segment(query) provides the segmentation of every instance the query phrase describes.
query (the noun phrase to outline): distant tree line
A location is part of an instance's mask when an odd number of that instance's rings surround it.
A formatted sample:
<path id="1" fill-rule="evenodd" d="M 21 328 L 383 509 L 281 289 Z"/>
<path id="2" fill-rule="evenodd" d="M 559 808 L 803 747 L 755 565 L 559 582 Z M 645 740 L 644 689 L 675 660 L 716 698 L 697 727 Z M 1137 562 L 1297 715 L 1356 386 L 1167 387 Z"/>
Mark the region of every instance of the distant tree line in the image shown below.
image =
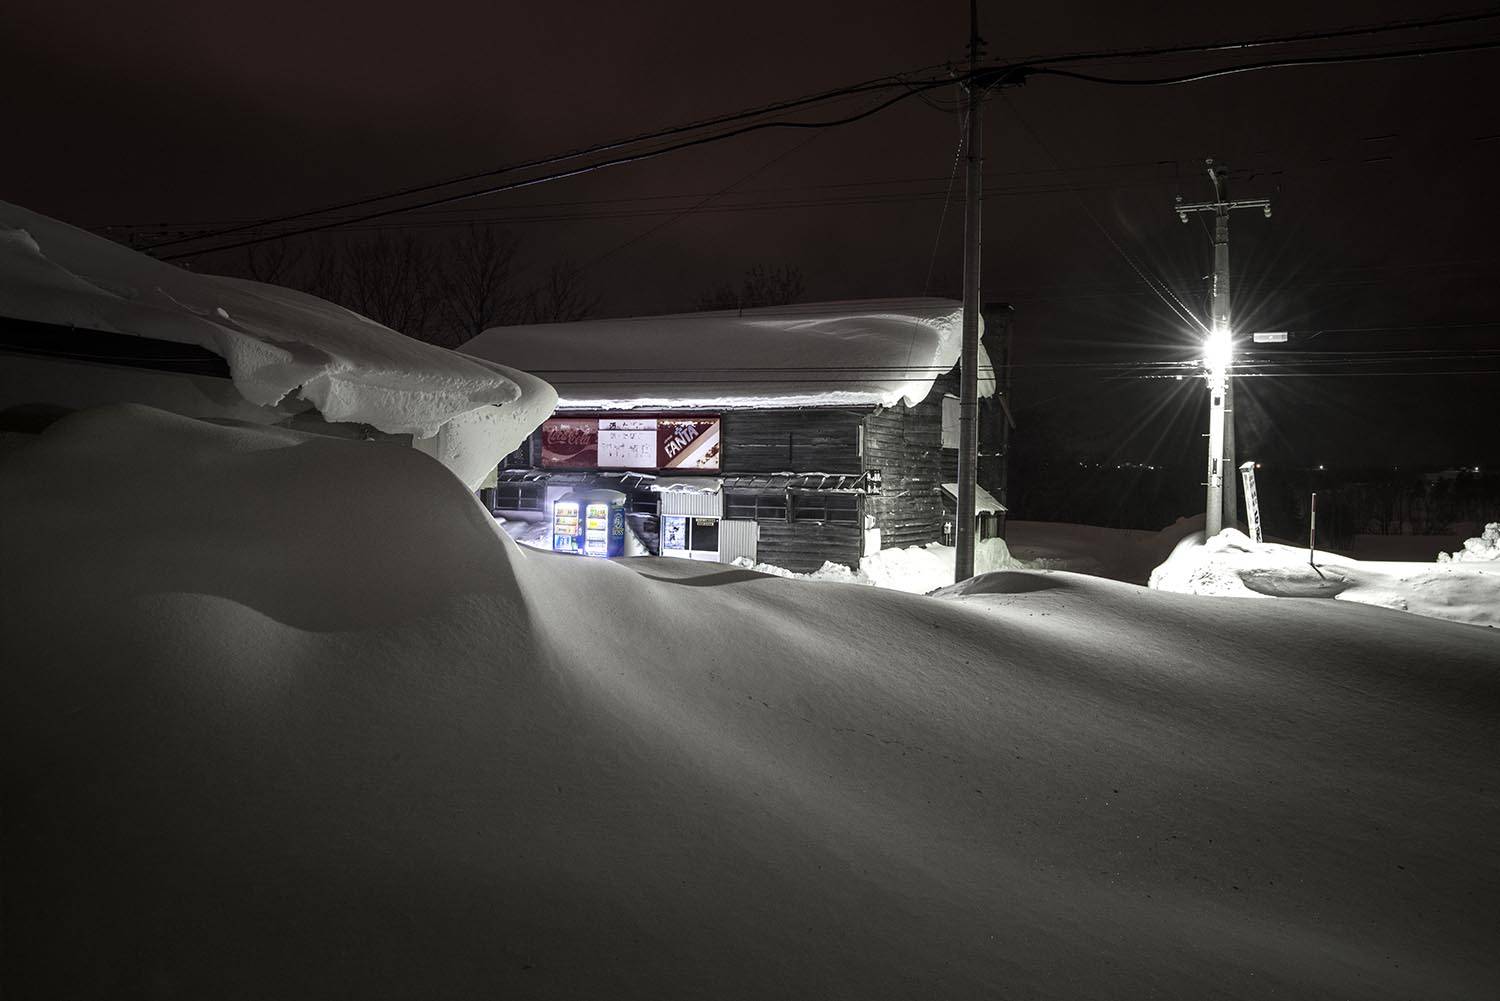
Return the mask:
<path id="1" fill-rule="evenodd" d="M 1357 535 L 1446 535 L 1500 519 L 1500 473 L 1469 470 L 1380 470 L 1349 468 L 1320 469 L 1271 464 L 1257 470 L 1257 491 L 1265 535 L 1301 544 L 1307 535 L 1311 494 L 1317 492 L 1319 542 L 1335 549 L 1348 547 Z M 1080 452 L 1059 440 L 1028 441 L 1017 435 L 1021 447 L 1012 452 L 1008 499 L 1012 519 L 1062 522 L 1158 531 L 1181 517 L 1201 513 L 1204 505 L 1203 470 L 1198 462 L 1149 467 Z M 1243 505 L 1239 522 L 1244 527 Z"/>
<path id="2" fill-rule="evenodd" d="M 295 288 L 338 304 L 414 338 L 453 348 L 493 326 L 571 321 L 586 318 L 598 308 L 601 296 L 590 289 L 581 269 L 571 261 L 556 262 L 536 272 L 520 262 L 522 242 L 512 231 L 473 225 L 443 240 L 423 239 L 411 234 L 332 238 L 316 243 L 294 244 L 284 241 L 248 249 L 244 270 L 253 280 Z"/>
<path id="3" fill-rule="evenodd" d="M 800 300 L 806 291 L 800 269 L 790 266 L 774 266 L 756 265 L 746 271 L 738 287 L 728 282 L 701 294 L 696 301 L 697 310 L 738 310 L 791 304 Z"/>
<path id="4" fill-rule="evenodd" d="M 1335 532 L 1342 539 L 1358 534 L 1375 535 L 1446 535 L 1457 525 L 1470 525 L 1479 527 L 1500 517 L 1500 475 L 1479 470 L 1342 470 L 1337 481 L 1319 486 L 1319 523 L 1323 522 L 1326 508 L 1336 520 Z"/>

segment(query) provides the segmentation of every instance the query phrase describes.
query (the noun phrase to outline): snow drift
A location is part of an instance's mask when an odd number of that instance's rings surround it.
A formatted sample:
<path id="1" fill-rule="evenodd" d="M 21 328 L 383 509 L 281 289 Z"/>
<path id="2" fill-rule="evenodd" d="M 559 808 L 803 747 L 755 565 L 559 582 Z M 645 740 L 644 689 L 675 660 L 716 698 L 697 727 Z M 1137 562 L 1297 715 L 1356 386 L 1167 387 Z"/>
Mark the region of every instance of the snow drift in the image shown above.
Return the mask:
<path id="1" fill-rule="evenodd" d="M 954 583 L 956 547 L 934 542 L 925 545 L 881 550 L 874 554 L 862 557 L 857 570 L 843 564 L 828 562 L 812 573 L 798 573 L 775 565 L 756 562 L 744 557 L 734 559 L 733 565 L 780 577 L 880 587 L 915 594 L 925 594 Z M 981 574 L 996 570 L 1026 567 L 1012 558 L 1004 540 L 994 537 L 975 543 L 974 572 Z"/>
<path id="2" fill-rule="evenodd" d="M 0 316 L 196 344 L 226 359 L 237 391 L 253 403 L 269 407 L 293 394 L 312 403 L 327 421 L 365 423 L 390 434 L 410 434 L 419 439 L 445 438 L 428 446 L 472 486 L 478 484 L 473 469 L 492 468 L 552 411 L 556 396 L 545 382 L 529 374 L 418 342 L 332 303 L 292 290 L 245 280 L 191 273 L 20 207 L 0 202 Z"/>
<path id="3" fill-rule="evenodd" d="M 813 303 L 741 310 L 492 328 L 462 346 L 464 352 L 541 375 L 558 389 L 560 407 L 603 409 L 864 405 L 873 406 L 916 405 L 928 396 L 935 380 L 957 366 L 962 343 L 962 304 L 937 297 Z M 992 395 L 995 384 L 990 362 L 982 347 L 979 370 L 981 396 Z"/>
<path id="4" fill-rule="evenodd" d="M 1192 538 L 1151 573 L 1150 586 L 1158 590 L 1217 596 L 1327 598 L 1373 605 L 1481 626 L 1500 627 L 1500 570 L 1487 560 L 1423 563 L 1362 561 L 1327 552 L 1316 552 L 1316 564 L 1310 563 L 1308 550 L 1274 543 L 1257 543 L 1235 529 L 1226 529 L 1203 544 Z"/>
<path id="5" fill-rule="evenodd" d="M 1500 562 L 1500 521 L 1486 524 L 1480 536 L 1465 540 L 1462 549 L 1450 555 L 1445 552 L 1439 553 L 1438 562 Z"/>
<path id="6" fill-rule="evenodd" d="M 950 599 L 773 578 L 726 566 L 673 560 L 590 561 L 517 548 L 455 479 L 415 451 L 265 429 L 219 427 L 136 407 L 77 413 L 0 462 L 0 541 L 7 567 L 0 611 L 4 960 L 6 996 L 702 998 L 1486 998 L 1497 981 L 1499 638 L 1492 632 L 1337 602 L 1207 601 L 1064 573 L 987 574 Z M 109 516 L 100 517 L 98 483 L 111 483 Z"/>

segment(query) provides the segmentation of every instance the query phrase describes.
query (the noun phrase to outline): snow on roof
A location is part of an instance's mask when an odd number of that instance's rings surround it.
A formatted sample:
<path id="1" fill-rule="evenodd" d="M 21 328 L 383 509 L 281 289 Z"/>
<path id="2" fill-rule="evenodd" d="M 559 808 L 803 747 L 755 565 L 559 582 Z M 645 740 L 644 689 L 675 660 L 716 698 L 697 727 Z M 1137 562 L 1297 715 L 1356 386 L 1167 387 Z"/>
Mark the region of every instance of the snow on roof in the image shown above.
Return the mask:
<path id="1" fill-rule="evenodd" d="M 753 309 L 491 328 L 461 347 L 461 351 L 533 372 L 557 387 L 560 407 L 601 409 L 851 405 L 915 405 L 929 394 L 935 379 L 953 370 L 959 359 L 962 335 L 962 305 L 940 297 L 829 302 Z M 995 379 L 981 347 L 981 395 L 992 395 Z"/>
<path id="2" fill-rule="evenodd" d="M 976 513 L 1005 513 L 1008 509 L 1000 503 L 985 489 L 975 483 L 975 507 Z M 958 483 L 942 483 L 943 492 L 956 501 L 958 494 Z"/>
<path id="3" fill-rule="evenodd" d="M 497 458 L 512 449 L 551 411 L 556 397 L 542 380 L 506 367 L 419 342 L 335 304 L 293 290 L 240 279 L 192 273 L 26 209 L 0 201 L 0 315 L 198 345 L 226 358 L 237 391 L 253 403 L 272 406 L 293 393 L 312 403 L 328 421 L 366 423 L 388 433 L 431 438 L 447 427 L 467 444 L 446 443 L 441 450 L 474 456 L 480 444 Z"/>

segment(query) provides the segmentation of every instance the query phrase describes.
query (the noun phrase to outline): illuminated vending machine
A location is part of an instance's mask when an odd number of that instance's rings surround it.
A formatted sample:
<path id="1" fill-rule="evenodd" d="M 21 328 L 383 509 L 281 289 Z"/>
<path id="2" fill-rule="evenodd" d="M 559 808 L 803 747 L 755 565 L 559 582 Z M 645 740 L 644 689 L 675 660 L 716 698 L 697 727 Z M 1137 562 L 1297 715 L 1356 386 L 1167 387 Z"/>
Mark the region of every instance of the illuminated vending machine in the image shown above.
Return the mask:
<path id="1" fill-rule="evenodd" d="M 591 501 L 585 505 L 585 554 L 591 556 L 608 556 L 610 536 L 610 504 L 599 501 Z"/>
<path id="2" fill-rule="evenodd" d="M 625 536 L 625 496 L 622 492 L 606 490 L 572 491 L 553 503 L 553 550 L 599 557 L 623 556 Z"/>
<path id="3" fill-rule="evenodd" d="M 581 536 L 580 505 L 573 494 L 569 494 L 553 503 L 552 522 L 552 550 L 559 552 L 579 552 L 581 548 Z"/>

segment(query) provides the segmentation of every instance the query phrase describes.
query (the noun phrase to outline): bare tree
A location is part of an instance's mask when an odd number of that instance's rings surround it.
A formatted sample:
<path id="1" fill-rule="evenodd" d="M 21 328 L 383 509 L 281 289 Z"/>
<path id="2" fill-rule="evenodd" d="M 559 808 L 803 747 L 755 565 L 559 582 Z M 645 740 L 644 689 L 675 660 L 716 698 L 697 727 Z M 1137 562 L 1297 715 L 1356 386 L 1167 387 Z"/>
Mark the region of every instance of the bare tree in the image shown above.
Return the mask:
<path id="1" fill-rule="evenodd" d="M 439 304 L 436 259 L 429 247 L 410 234 L 393 239 L 382 233 L 369 240 L 346 243 L 343 248 L 343 287 L 340 302 L 359 313 L 416 339 L 426 340 L 434 326 Z"/>
<path id="2" fill-rule="evenodd" d="M 800 269 L 792 266 L 770 266 L 756 265 L 747 270 L 738 290 L 726 283 L 698 297 L 697 308 L 704 310 L 732 310 L 791 304 L 799 300 L 806 293 Z"/>
<path id="3" fill-rule="evenodd" d="M 601 295 L 591 290 L 586 283 L 582 269 L 569 259 L 552 265 L 544 279 L 528 291 L 519 314 L 519 323 L 536 323 L 569 322 L 586 318 L 596 310 L 601 300 Z"/>
<path id="4" fill-rule="evenodd" d="M 245 270 L 252 279 L 261 283 L 286 285 L 295 283 L 295 275 L 301 270 L 303 255 L 302 247 L 293 247 L 287 240 L 276 240 L 267 244 L 253 245 L 246 249 Z"/>
<path id="5" fill-rule="evenodd" d="M 432 341 L 449 346 L 457 346 L 476 336 L 485 329 L 511 321 L 524 305 L 521 296 L 513 288 L 516 257 L 520 242 L 513 233 L 488 227 L 471 226 L 443 250 L 439 279 L 441 300 L 438 321 Z"/>
<path id="6" fill-rule="evenodd" d="M 310 294 L 345 306 L 346 272 L 343 247 L 325 236 L 306 255 L 304 266 L 295 286 Z"/>
<path id="7" fill-rule="evenodd" d="M 583 269 L 569 259 L 551 265 L 535 285 L 522 289 L 517 281 L 521 240 L 509 231 L 472 225 L 448 243 L 429 243 L 409 234 L 393 238 L 382 233 L 367 239 L 325 239 L 291 249 L 281 243 L 247 253 L 243 270 L 255 280 L 288 286 L 339 304 L 409 336 L 444 346 L 457 347 L 488 328 L 505 324 L 563 322 L 585 318 L 597 310 L 602 297 L 588 286 Z"/>

